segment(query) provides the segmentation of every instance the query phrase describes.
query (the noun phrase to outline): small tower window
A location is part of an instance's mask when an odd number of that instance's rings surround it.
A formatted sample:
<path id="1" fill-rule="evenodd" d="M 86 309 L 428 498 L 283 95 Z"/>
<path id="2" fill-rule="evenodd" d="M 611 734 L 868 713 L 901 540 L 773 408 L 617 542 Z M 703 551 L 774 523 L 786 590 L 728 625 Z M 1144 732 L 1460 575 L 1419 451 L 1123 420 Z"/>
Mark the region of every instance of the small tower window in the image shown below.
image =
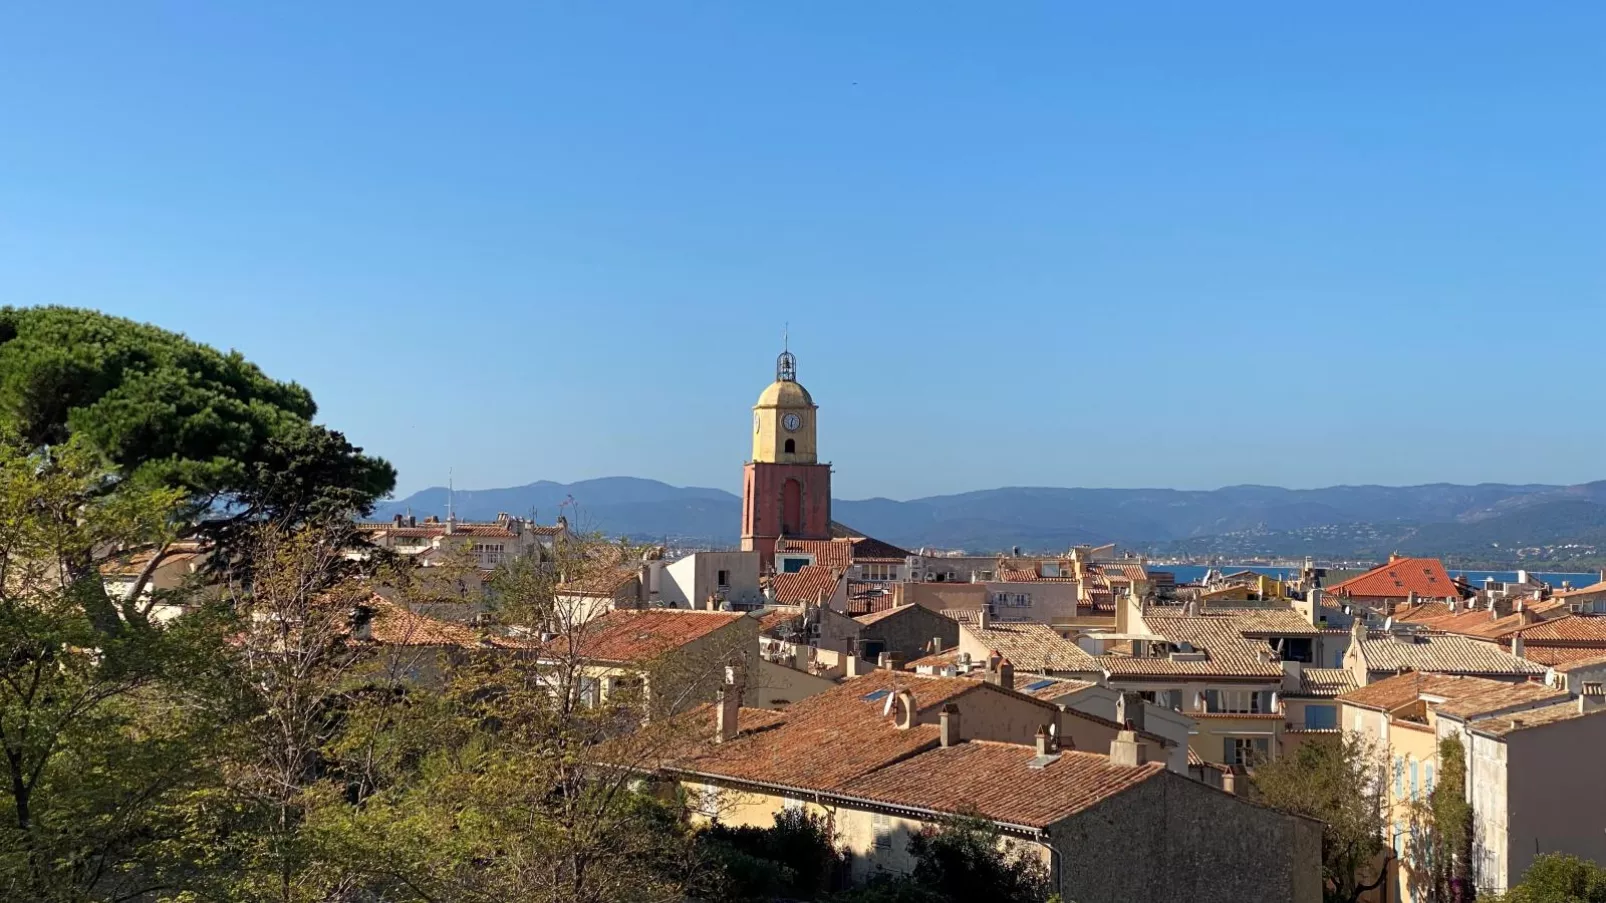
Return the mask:
<path id="1" fill-rule="evenodd" d="M 785 439 L 784 450 L 787 454 L 795 453 L 795 439 Z"/>

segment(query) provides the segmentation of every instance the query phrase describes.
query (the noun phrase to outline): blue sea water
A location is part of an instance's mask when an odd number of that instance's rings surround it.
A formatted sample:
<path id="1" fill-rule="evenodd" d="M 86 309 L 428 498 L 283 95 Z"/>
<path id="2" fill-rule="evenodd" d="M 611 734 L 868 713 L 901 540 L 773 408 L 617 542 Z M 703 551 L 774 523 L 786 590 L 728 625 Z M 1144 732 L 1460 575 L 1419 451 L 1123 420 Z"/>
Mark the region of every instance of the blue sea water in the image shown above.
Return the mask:
<path id="1" fill-rule="evenodd" d="M 1545 582 L 1556 589 L 1565 581 L 1575 588 L 1591 585 L 1601 580 L 1601 575 L 1593 572 L 1543 572 L 1529 571 L 1531 577 Z M 1447 568 L 1452 577 L 1462 577 L 1475 586 L 1481 586 L 1487 576 L 1498 582 L 1514 582 L 1517 578 L 1516 571 L 1469 571 Z M 1178 584 L 1198 582 L 1209 568 L 1197 565 L 1151 565 L 1151 569 L 1172 572 Z M 1249 570 L 1283 579 L 1298 575 L 1298 568 L 1258 566 L 1219 565 L 1216 570 L 1226 573 Z"/>

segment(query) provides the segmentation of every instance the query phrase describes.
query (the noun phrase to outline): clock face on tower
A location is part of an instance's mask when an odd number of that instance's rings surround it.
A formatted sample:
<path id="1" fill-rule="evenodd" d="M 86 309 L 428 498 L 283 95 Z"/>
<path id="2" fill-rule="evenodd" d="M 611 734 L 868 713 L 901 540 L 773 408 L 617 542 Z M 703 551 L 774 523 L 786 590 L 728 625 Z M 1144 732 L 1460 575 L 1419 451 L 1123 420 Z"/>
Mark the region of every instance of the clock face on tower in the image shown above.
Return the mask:
<path id="1" fill-rule="evenodd" d="M 801 419 L 797 413 L 787 413 L 782 419 L 782 425 L 788 431 L 795 431 L 801 426 Z"/>

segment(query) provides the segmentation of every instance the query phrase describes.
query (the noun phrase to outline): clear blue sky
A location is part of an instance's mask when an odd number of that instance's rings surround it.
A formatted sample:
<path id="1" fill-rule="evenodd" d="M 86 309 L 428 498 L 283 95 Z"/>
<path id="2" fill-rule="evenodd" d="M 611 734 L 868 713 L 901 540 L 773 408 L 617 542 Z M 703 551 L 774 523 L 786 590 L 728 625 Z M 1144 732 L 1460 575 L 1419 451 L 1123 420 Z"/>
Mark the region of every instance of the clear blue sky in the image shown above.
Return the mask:
<path id="1" fill-rule="evenodd" d="M 1580 481 L 1604 478 L 1600 345 L 1606 324 L 1606 4 L 1065 3 L 1035 3 L 13 3 L 0 10 L 0 303 L 82 305 L 153 322 L 242 353 L 313 390 L 325 420 L 399 465 L 403 493 L 456 476 L 467 489 L 622 474 L 736 489 L 755 396 L 770 378 L 784 322 L 821 413 L 821 439 L 842 497 L 906 497 L 1012 484 L 1211 487 L 1243 481 L 1307 487 L 1345 482 Z"/>

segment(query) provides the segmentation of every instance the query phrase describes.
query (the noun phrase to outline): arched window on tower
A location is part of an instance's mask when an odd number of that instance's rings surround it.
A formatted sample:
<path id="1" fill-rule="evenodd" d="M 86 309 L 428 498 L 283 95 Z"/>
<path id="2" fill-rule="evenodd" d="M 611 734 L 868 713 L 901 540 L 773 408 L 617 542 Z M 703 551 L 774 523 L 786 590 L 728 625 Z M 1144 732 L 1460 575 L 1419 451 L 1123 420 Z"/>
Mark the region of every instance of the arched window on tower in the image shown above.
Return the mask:
<path id="1" fill-rule="evenodd" d="M 784 449 L 785 453 L 792 454 L 790 453 L 795 453 L 795 440 L 790 438 L 785 440 Z"/>

